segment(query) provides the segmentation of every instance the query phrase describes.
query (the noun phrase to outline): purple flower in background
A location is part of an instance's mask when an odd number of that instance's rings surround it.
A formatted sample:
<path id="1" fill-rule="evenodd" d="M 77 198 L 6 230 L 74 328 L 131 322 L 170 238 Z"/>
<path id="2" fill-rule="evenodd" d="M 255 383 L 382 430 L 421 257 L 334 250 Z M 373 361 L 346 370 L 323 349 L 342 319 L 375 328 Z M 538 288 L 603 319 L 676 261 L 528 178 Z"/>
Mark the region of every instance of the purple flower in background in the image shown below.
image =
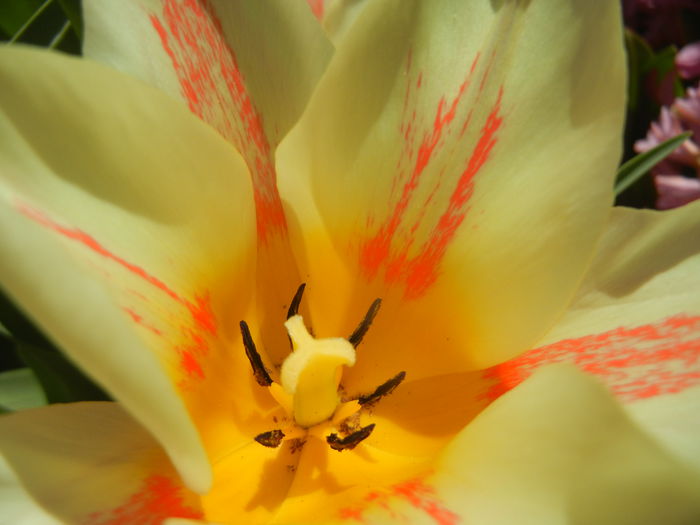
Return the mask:
<path id="1" fill-rule="evenodd" d="M 634 147 L 636 152 L 641 153 L 649 150 L 661 143 L 685 131 L 691 130 L 694 134 L 685 141 L 665 159 L 652 169 L 658 196 L 656 207 L 662 209 L 674 208 L 700 198 L 700 148 L 697 143 L 700 139 L 700 88 L 688 88 L 685 98 L 677 98 L 670 107 L 662 107 L 658 121 L 651 123 L 646 138 L 636 141 Z M 694 172 L 695 177 L 683 176 Z"/>
<path id="2" fill-rule="evenodd" d="M 700 76 L 700 41 L 696 41 L 683 47 L 677 54 L 675 58 L 675 64 L 678 72 L 681 77 L 687 79 L 692 79 Z"/>
<path id="3" fill-rule="evenodd" d="M 672 107 L 673 110 L 681 120 L 686 128 L 693 131 L 693 136 L 697 141 L 700 137 L 700 89 L 697 87 L 687 89 L 687 97 L 676 99 Z"/>
<path id="4" fill-rule="evenodd" d="M 657 175 L 654 180 L 658 196 L 656 204 L 656 208 L 662 210 L 676 208 L 700 198 L 700 179 L 686 177 L 679 175 Z"/>

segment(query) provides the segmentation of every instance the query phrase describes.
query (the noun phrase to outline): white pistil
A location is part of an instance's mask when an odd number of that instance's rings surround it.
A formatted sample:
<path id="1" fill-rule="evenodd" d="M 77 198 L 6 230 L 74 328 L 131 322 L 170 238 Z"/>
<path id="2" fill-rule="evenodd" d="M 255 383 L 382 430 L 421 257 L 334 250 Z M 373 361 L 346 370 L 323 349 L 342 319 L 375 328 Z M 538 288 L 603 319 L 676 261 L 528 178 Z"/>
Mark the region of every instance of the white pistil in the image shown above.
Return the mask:
<path id="1" fill-rule="evenodd" d="M 300 315 L 294 315 L 284 322 L 295 349 L 284 361 L 281 371 L 281 384 L 285 391 L 293 397 L 293 412 L 295 421 L 300 427 L 308 428 L 329 419 L 334 413 L 340 403 L 338 387 L 342 373 L 342 366 L 353 366 L 355 362 L 355 351 L 353 346 L 348 340 L 341 338 L 316 339 L 308 332 Z"/>

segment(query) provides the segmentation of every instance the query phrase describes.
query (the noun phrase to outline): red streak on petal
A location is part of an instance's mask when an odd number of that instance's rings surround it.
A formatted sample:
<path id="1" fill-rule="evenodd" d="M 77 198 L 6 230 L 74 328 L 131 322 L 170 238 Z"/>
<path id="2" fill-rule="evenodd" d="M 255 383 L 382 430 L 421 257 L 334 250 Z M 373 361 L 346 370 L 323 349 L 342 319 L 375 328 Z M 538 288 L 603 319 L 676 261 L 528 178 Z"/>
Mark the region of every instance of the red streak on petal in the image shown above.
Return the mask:
<path id="1" fill-rule="evenodd" d="M 191 301 L 180 295 L 158 278 L 150 274 L 140 267 L 111 252 L 94 238 L 81 230 L 76 228 L 69 228 L 54 221 L 40 211 L 20 202 L 16 204 L 16 209 L 26 217 L 60 235 L 64 238 L 78 243 L 98 255 L 118 265 L 133 275 L 148 283 L 185 308 L 189 312 L 192 322 L 196 329 L 209 334 L 216 335 L 218 329 L 215 317 L 211 307 L 208 294 L 197 296 Z M 178 344 L 175 348 L 180 356 L 182 369 L 192 378 L 204 378 L 204 373 L 198 360 L 208 354 L 208 342 L 200 333 L 185 326 L 181 326 L 181 332 L 186 342 Z M 144 327 L 157 335 L 163 335 L 162 331 L 146 322 L 143 315 L 128 307 L 122 308 L 134 322 Z M 143 301 L 147 301 L 145 297 L 141 294 L 132 290 L 126 291 Z"/>
<path id="2" fill-rule="evenodd" d="M 152 475 L 144 480 L 144 485 L 142 489 L 133 495 L 122 505 L 113 509 L 92 513 L 82 522 L 86 525 L 159 525 L 166 519 L 172 517 L 192 519 L 202 519 L 204 516 L 202 512 L 187 505 L 184 500 L 184 489 L 168 477 L 159 475 Z"/>
<path id="3" fill-rule="evenodd" d="M 341 510 L 339 513 L 339 518 L 342 520 L 354 520 L 361 523 L 365 523 L 362 514 L 362 509 L 356 508 L 346 508 Z"/>
<path id="4" fill-rule="evenodd" d="M 162 335 L 162 331 L 157 328 L 146 323 L 143 317 L 131 308 L 125 307 L 123 309 L 129 316 L 134 322 L 142 326 L 156 335 Z"/>
<path id="5" fill-rule="evenodd" d="M 234 52 L 226 42 L 221 23 L 208 1 L 174 0 L 164 0 L 162 17 L 152 14 L 150 20 L 161 41 L 164 50 L 170 58 L 181 88 L 181 92 L 192 112 L 214 127 L 242 153 L 252 176 L 259 239 L 264 242 L 273 233 L 286 235 L 286 220 L 276 185 L 276 174 L 272 150 L 265 131 L 262 118 L 248 93 L 245 80 L 239 68 Z"/>
<path id="6" fill-rule="evenodd" d="M 484 394 L 485 399 L 493 400 L 524 381 L 538 368 L 551 363 L 570 362 L 605 382 L 622 402 L 631 402 L 661 395 L 671 395 L 700 385 L 700 316 L 677 315 L 655 324 L 648 324 L 635 327 L 621 327 L 605 332 L 561 341 L 531 350 L 517 358 L 484 371 L 484 379 L 495 381 Z"/>
<path id="7" fill-rule="evenodd" d="M 54 221 L 40 211 L 19 202 L 16 207 L 23 215 L 41 225 L 46 227 L 68 239 L 78 242 L 95 253 L 117 264 L 131 273 L 163 292 L 172 299 L 188 309 L 196 323 L 203 329 L 215 334 L 217 329 L 215 319 L 210 307 L 208 297 L 196 297 L 194 303 L 179 295 L 161 280 L 150 274 L 140 267 L 111 252 L 90 235 L 76 228 L 69 228 Z"/>
<path id="8" fill-rule="evenodd" d="M 48 228 L 68 239 L 76 241 L 83 245 L 95 253 L 104 257 L 116 263 L 133 274 L 141 278 L 150 284 L 159 289 L 178 302 L 184 303 L 184 300 L 180 297 L 162 281 L 156 277 L 149 274 L 144 270 L 135 264 L 129 262 L 117 255 L 113 254 L 92 237 L 86 233 L 78 229 L 72 229 L 64 226 L 53 221 L 41 212 L 28 206 L 20 203 L 17 208 L 22 214 L 39 224 Z"/>
<path id="9" fill-rule="evenodd" d="M 433 124 L 432 132 L 425 136 L 419 147 L 417 157 L 408 181 L 403 185 L 401 195 L 392 212 L 375 236 L 366 242 L 361 251 L 361 265 L 372 275 L 376 274 L 381 264 L 388 258 L 392 241 L 419 184 L 420 179 L 447 127 L 455 117 L 457 106 L 467 87 L 470 78 L 467 78 L 461 85 L 457 95 L 453 98 L 449 105 L 449 109 L 443 114 L 446 102 L 444 96 L 440 99 Z M 417 87 L 420 87 L 422 75 L 418 75 Z M 406 128 L 406 136 L 410 135 L 410 123 Z M 409 84 L 407 89 L 411 89 Z"/>
<path id="10" fill-rule="evenodd" d="M 323 19 L 325 7 L 325 0 L 307 0 L 307 2 L 310 7 L 312 12 L 316 18 L 320 21 L 324 20 Z"/>
<path id="11" fill-rule="evenodd" d="M 409 298 L 421 296 L 437 278 L 439 264 L 446 252 L 449 245 L 466 215 L 468 202 L 473 192 L 473 179 L 489 158 L 490 153 L 496 143 L 496 134 L 503 121 L 500 111 L 503 91 L 501 87 L 496 101 L 481 131 L 480 137 L 475 148 L 450 197 L 447 210 L 441 215 L 428 241 L 419 254 L 411 261 L 408 275 L 406 280 L 407 284 L 406 296 Z"/>
<path id="12" fill-rule="evenodd" d="M 181 350 L 181 361 L 180 363 L 182 368 L 185 372 L 191 376 L 196 376 L 200 378 L 204 378 L 204 373 L 200 365 L 195 357 L 192 352 L 185 350 Z"/>
<path id="13" fill-rule="evenodd" d="M 438 498 L 433 488 L 420 479 L 414 479 L 392 486 L 386 491 L 373 491 L 364 496 L 365 506 L 342 508 L 339 513 L 340 519 L 364 522 L 364 512 L 368 509 L 368 505 L 376 505 L 389 513 L 393 521 L 402 518 L 406 521 L 405 516 L 399 516 L 392 507 L 392 500 L 398 498 L 407 502 L 416 509 L 421 511 L 437 525 L 455 525 L 460 522 L 460 516 L 445 507 L 443 502 Z"/>
<path id="14" fill-rule="evenodd" d="M 410 299 L 422 296 L 437 279 L 441 262 L 468 210 L 468 203 L 473 191 L 474 178 L 488 160 L 497 140 L 497 133 L 503 121 L 500 111 L 503 91 L 501 86 L 486 118 L 477 141 L 465 162 L 465 168 L 454 181 L 449 180 L 454 174 L 447 171 L 448 166 L 437 167 L 428 178 L 427 170 L 439 152 L 454 156 L 458 155 L 459 141 L 469 126 L 474 112 L 473 108 L 457 120 L 458 109 L 465 95 L 470 89 L 472 78 L 481 57 L 477 54 L 455 96 L 449 100 L 443 96 L 438 102 L 431 124 L 420 140 L 416 140 L 416 135 L 424 126 L 417 122 L 413 99 L 425 84 L 422 72 L 417 73 L 416 79 L 407 81 L 403 105 L 403 117 L 399 130 L 404 142 L 403 153 L 397 164 L 397 173 L 392 182 L 391 196 L 395 196 L 389 215 L 380 221 L 371 216 L 366 219 L 367 228 L 376 230 L 369 237 L 360 241 L 359 252 L 359 266 L 367 279 L 375 279 L 382 270 L 385 283 L 403 282 L 405 288 L 405 298 Z M 423 228 L 423 240 L 418 239 L 420 228 L 429 219 L 436 223 Z M 454 183 L 454 188 L 443 197 L 441 187 Z M 479 85 L 483 85 L 490 70 L 488 66 Z M 480 89 L 473 106 L 480 104 Z M 418 202 L 417 196 L 421 187 L 422 200 Z M 410 162 L 410 168 L 406 169 L 406 162 Z"/>
<path id="15" fill-rule="evenodd" d="M 460 520 L 458 515 L 443 506 L 443 504 L 436 498 L 434 489 L 419 479 L 414 479 L 395 486 L 393 489 L 394 494 L 401 497 L 406 500 L 415 508 L 424 511 L 437 525 L 456 525 Z"/>

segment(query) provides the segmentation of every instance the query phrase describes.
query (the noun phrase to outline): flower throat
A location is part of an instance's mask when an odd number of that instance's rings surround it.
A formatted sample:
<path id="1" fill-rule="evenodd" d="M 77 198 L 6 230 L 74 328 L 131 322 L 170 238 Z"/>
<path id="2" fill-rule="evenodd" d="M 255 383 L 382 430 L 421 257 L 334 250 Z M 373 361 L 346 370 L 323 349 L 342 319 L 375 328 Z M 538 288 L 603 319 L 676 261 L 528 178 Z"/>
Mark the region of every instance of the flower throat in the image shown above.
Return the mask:
<path id="1" fill-rule="evenodd" d="M 262 445 L 273 448 L 290 439 L 304 439 L 308 434 L 319 435 L 335 428 L 339 431 L 325 435 L 325 440 L 332 449 L 340 451 L 354 448 L 373 433 L 375 424 L 360 426 L 360 412 L 371 407 L 382 398 L 392 392 L 405 378 L 405 372 L 401 372 L 376 388 L 372 393 L 342 400 L 339 391 L 344 366 L 354 366 L 356 358 L 356 348 L 361 342 L 379 311 L 381 299 L 373 301 L 362 321 L 348 338 L 315 338 L 307 328 L 298 312 L 305 287 L 303 283 L 297 290 L 290 304 L 285 324 L 293 350 L 282 363 L 279 382 L 273 381 L 258 352 L 246 321 L 240 321 L 243 344 L 256 381 L 261 386 L 269 388 L 269 392 L 290 417 L 291 422 L 284 427 L 261 433 L 253 438 Z"/>

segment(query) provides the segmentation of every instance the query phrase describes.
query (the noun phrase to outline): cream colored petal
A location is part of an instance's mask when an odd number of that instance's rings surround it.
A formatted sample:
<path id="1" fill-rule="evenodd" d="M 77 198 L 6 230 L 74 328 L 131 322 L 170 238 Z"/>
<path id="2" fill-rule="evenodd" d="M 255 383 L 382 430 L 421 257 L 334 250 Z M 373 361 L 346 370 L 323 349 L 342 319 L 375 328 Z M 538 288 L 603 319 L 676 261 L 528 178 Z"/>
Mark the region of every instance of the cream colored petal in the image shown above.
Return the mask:
<path id="1" fill-rule="evenodd" d="M 601 385 L 572 368 L 560 365 L 543 370 L 493 404 L 464 429 L 444 451 L 432 474 L 392 486 L 360 504 L 345 510 L 346 522 L 358 518 L 364 523 L 475 523 L 493 525 L 559 525 L 570 524 L 623 525 L 690 524 L 700 519 L 700 473 L 677 461 L 634 425 Z"/>
<path id="2" fill-rule="evenodd" d="M 384 298 L 383 309 L 366 341 L 370 359 L 359 361 L 350 374 L 374 384 L 390 371 L 377 361 L 424 375 L 488 366 L 511 357 L 533 344 L 556 319 L 570 299 L 588 263 L 609 211 L 612 181 L 620 153 L 620 137 L 624 112 L 625 73 L 619 6 L 613 2 L 547 1 L 470 2 L 446 0 L 419 2 L 385 0 L 368 4 L 344 39 L 299 124 L 281 147 L 278 157 L 282 196 L 292 204 L 300 227 L 293 240 L 303 244 L 314 326 L 325 335 L 351 331 L 375 296 Z M 436 351 L 407 351 L 412 346 Z"/>
<path id="3" fill-rule="evenodd" d="M 255 319 L 249 319 L 254 333 L 268 350 L 269 361 L 280 364 L 287 347 L 282 314 L 295 290 L 303 280 L 292 257 L 287 234 L 287 221 L 277 188 L 274 154 L 277 144 L 299 117 L 332 52 L 332 46 L 303 0 L 244 1 L 126 0 L 115 2 L 107 0 L 90 0 L 85 2 L 86 34 L 85 54 L 109 64 L 157 86 L 188 105 L 189 109 L 215 128 L 241 152 L 251 172 L 257 215 L 258 251 Z"/>
<path id="4" fill-rule="evenodd" d="M 663 212 L 615 207 L 592 264 L 565 315 L 540 342 L 546 344 L 565 338 L 570 338 L 616 328 L 622 325 L 639 325 L 681 315 L 690 318 L 700 315 L 700 295 L 695 293 L 700 285 L 700 238 L 697 234 L 700 228 L 700 202 L 677 209 Z"/>
<path id="5" fill-rule="evenodd" d="M 251 0 L 240 1 L 126 0 L 115 2 L 104 0 L 85 0 L 84 15 L 86 28 L 84 54 L 140 78 L 188 104 L 190 109 L 239 146 L 263 138 L 274 146 L 296 121 L 332 53 L 332 48 L 304 1 L 277 0 L 262 2 Z M 262 126 L 261 130 L 251 130 L 252 125 Z M 252 136 L 261 131 L 265 137 Z"/>
<path id="6" fill-rule="evenodd" d="M 92 525 L 154 523 L 169 517 L 202 518 L 198 497 L 184 487 L 164 453 L 155 440 L 116 403 L 78 403 L 51 406 L 20 412 L 0 418 L 0 451 L 29 494 L 54 515 L 67 523 L 88 523 Z"/>
<path id="7" fill-rule="evenodd" d="M 2 516 L 0 516 L 0 522 L 4 525 L 60 525 L 61 523 L 57 519 L 50 515 L 35 502 L 28 494 L 21 485 L 12 470 L 11 470 L 2 456 L 0 456 L 0 509 L 2 509 Z"/>
<path id="8" fill-rule="evenodd" d="M 685 458 L 700 465 L 700 445 L 696 413 L 700 402 L 700 258 L 700 203 L 670 211 L 662 212 L 615 208 L 595 259 L 576 297 L 566 313 L 548 335 L 532 350 L 515 359 L 486 371 L 484 376 L 490 384 L 486 395 L 492 399 L 517 384 L 542 365 L 555 362 L 571 362 L 602 380 L 630 409 L 635 418 Z"/>
<path id="9" fill-rule="evenodd" d="M 367 4 L 368 0 L 306 0 L 313 13 L 322 25 L 327 35 L 336 46 L 348 32 L 361 12 Z"/>
<path id="10" fill-rule="evenodd" d="M 255 235 L 252 197 L 246 168 L 239 155 L 213 131 L 159 91 L 98 64 L 24 48 L 0 49 L 0 112 L 0 163 L 3 172 L 0 181 L 0 273 L 5 289 L 73 359 L 125 405 L 162 442 L 190 486 L 206 491 L 211 475 L 201 442 L 184 405 L 206 389 L 207 375 L 226 373 L 226 365 L 239 335 L 237 323 L 250 301 Z"/>
<path id="11" fill-rule="evenodd" d="M 83 4 L 86 23 L 84 54 L 144 80 L 185 103 L 191 111 L 215 128 L 241 152 L 251 171 L 257 205 L 259 234 L 262 240 L 271 236 L 286 238 L 286 224 L 276 185 L 276 176 L 273 155 L 277 144 L 299 117 L 332 52 L 332 47 L 304 2 L 283 0 L 260 2 L 256 0 L 237 1 L 127 0 L 116 2 L 105 0 L 88 0 Z"/>
<path id="12" fill-rule="evenodd" d="M 700 406 L 700 386 L 695 386 L 668 396 L 651 397 L 626 405 L 627 412 L 641 427 L 687 464 L 692 465 L 700 471 L 700 444 L 698 443 L 700 434 L 700 418 L 697 411 Z"/>

